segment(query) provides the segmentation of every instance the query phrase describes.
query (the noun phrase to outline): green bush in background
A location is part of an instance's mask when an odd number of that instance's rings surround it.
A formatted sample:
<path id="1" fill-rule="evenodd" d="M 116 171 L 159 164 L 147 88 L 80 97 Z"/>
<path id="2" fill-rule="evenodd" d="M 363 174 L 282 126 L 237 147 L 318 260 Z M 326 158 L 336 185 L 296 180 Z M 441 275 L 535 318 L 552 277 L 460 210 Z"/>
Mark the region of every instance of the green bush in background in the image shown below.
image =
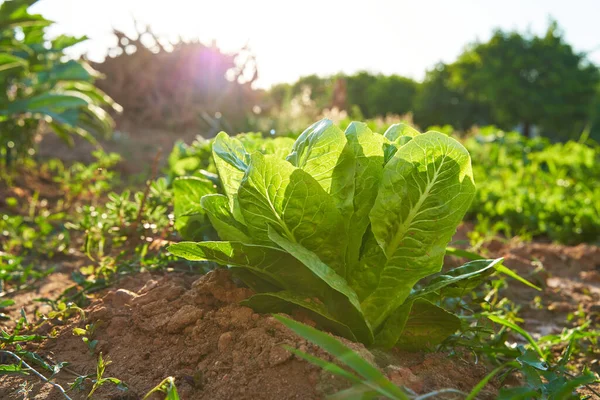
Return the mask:
<path id="1" fill-rule="evenodd" d="M 46 39 L 45 30 L 53 23 L 38 14 L 30 14 L 27 9 L 38 0 L 14 0 L 4 2 L 0 7 L 0 150 L 7 165 L 14 159 L 33 154 L 36 135 L 47 127 L 67 142 L 71 142 L 74 134 L 93 141 L 95 135 L 108 135 L 113 129 L 113 120 L 103 107 L 110 107 L 116 110 L 120 108 L 112 99 L 95 87 L 94 82 L 100 75 L 83 61 L 68 60 L 64 54 L 67 49 L 85 40 L 86 37 L 59 36 L 51 40 Z"/>

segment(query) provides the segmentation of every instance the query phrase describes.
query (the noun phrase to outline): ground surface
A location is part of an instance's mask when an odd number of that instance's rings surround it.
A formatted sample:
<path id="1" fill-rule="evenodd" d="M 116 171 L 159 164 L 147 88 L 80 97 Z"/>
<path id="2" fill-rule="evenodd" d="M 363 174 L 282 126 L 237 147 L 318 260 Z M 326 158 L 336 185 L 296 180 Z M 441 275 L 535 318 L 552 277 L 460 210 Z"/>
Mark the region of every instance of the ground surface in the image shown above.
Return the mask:
<path id="1" fill-rule="evenodd" d="M 327 358 L 327 354 L 293 334 L 268 315 L 258 315 L 248 308 L 237 305 L 239 301 L 249 296 L 251 292 L 234 284 L 226 271 L 216 271 L 204 276 L 179 274 L 152 275 L 145 273 L 128 277 L 100 295 L 86 310 L 87 320 L 72 318 L 56 330 L 57 338 L 47 340 L 31 349 L 53 361 L 69 361 L 69 368 L 59 374 L 57 381 L 66 386 L 75 379 L 72 373 L 87 374 L 94 373 L 98 351 L 113 361 L 107 368 L 106 376 L 118 377 L 129 385 L 129 390 L 123 393 L 109 385 L 102 387 L 94 397 L 99 399 L 138 398 L 168 376 L 174 376 L 183 399 L 317 399 L 348 384 L 289 354 L 281 345 L 287 345 Z M 588 245 L 569 247 L 546 243 L 529 243 L 492 241 L 485 250 L 492 256 L 504 256 L 507 265 L 544 287 L 543 294 L 520 284 L 510 285 L 505 294 L 520 306 L 525 328 L 537 336 L 558 333 L 567 325 L 567 314 L 582 310 L 600 320 L 600 248 Z M 442 353 L 371 353 L 359 345 L 351 344 L 355 349 L 381 367 L 396 383 L 407 385 L 419 394 L 448 387 L 469 391 L 487 372 L 481 362 L 477 366 L 469 356 L 449 357 Z M 31 300 L 40 297 L 55 297 L 71 284 L 68 273 L 78 264 L 72 260 L 64 263 L 58 272 L 44 279 L 37 289 L 15 294 L 17 304 L 8 310 L 15 315 L 22 306 L 30 315 L 36 310 L 49 311 Z M 55 389 L 31 377 L 27 379 L 33 399 L 57 399 L 62 397 Z M 0 398 L 23 398 L 17 391 L 25 380 L 20 377 L 2 377 L 0 381 Z M 97 326 L 93 338 L 98 341 L 95 355 L 79 337 L 72 334 L 73 329 L 92 323 Z M 497 383 L 493 383 L 481 398 L 492 398 Z M 584 360 L 599 372 L 598 361 Z M 73 394 L 73 398 L 85 398 L 87 391 Z M 534 303 L 535 296 L 541 296 L 545 304 Z M 449 258 L 448 265 L 459 261 Z"/>
<path id="2" fill-rule="evenodd" d="M 330 360 L 326 353 L 293 334 L 268 315 L 260 315 L 237 303 L 251 294 L 249 290 L 236 286 L 226 271 L 215 271 L 207 275 L 172 273 L 130 275 L 95 296 L 95 300 L 85 308 L 86 320 L 76 317 L 63 321 L 54 320 L 41 326 L 38 333 L 55 336 L 28 348 L 52 361 L 66 361 L 71 364 L 58 374 L 56 381 L 67 388 L 77 375 L 94 374 L 99 352 L 112 361 L 104 376 L 117 377 L 129 385 L 125 393 L 108 384 L 100 388 L 93 397 L 99 399 L 138 399 L 167 376 L 174 376 L 182 399 L 318 399 L 345 387 L 347 383 L 290 354 L 282 345 L 288 345 Z M 543 242 L 525 243 L 515 240 L 493 240 L 480 250 L 488 257 L 505 257 L 505 265 L 542 287 L 542 293 L 513 281 L 502 293 L 520 307 L 519 316 L 524 319 L 522 326 L 536 337 L 558 333 L 575 323 L 568 318 L 578 313 L 590 316 L 596 324 L 600 324 L 600 248 L 592 245 L 569 247 Z M 407 386 L 419 394 L 449 387 L 469 392 L 489 371 L 481 360 L 477 364 L 469 353 L 451 356 L 445 353 L 393 353 L 369 352 L 363 346 L 345 342 L 382 369 L 397 384 Z M 54 260 L 33 260 L 55 268 L 54 273 L 36 283 L 33 288 L 11 294 L 16 304 L 4 311 L 17 318 L 21 309 L 29 316 L 50 311 L 49 306 L 35 300 L 39 298 L 55 299 L 73 284 L 71 273 L 90 263 L 83 254 L 77 252 Z M 113 139 L 114 145 L 127 155 L 122 171 L 127 174 L 144 172 L 139 166 L 149 166 L 159 147 L 171 149 L 175 136 L 167 139 L 163 133 L 147 131 L 129 134 Z M 57 390 L 33 377 L 1 376 L 0 381 L 0 399 L 63 399 Z M 53 183 L 25 176 L 18 187 L 0 195 L 0 210 L 7 195 L 28 199 L 34 191 L 42 192 L 51 201 L 60 197 Z M 89 149 L 70 153 L 59 143 L 43 145 L 47 156 L 59 156 L 66 160 L 84 161 Z M 92 352 L 81 338 L 73 334 L 73 328 L 83 328 L 92 323 L 96 328 L 91 338 L 99 342 Z M 600 374 L 599 355 L 593 352 L 575 362 L 580 365 L 586 364 Z M 478 398 L 494 398 L 499 382 L 493 381 Z M 75 399 L 84 399 L 91 388 L 89 380 L 82 391 L 69 393 Z M 470 227 L 464 224 L 454 239 L 462 244 Z M 448 256 L 446 265 L 461 265 L 464 261 Z M 11 329 L 14 325 L 13 321 L 0 321 L 0 326 Z M 82 243 L 74 243 L 72 247 L 80 248 Z"/>

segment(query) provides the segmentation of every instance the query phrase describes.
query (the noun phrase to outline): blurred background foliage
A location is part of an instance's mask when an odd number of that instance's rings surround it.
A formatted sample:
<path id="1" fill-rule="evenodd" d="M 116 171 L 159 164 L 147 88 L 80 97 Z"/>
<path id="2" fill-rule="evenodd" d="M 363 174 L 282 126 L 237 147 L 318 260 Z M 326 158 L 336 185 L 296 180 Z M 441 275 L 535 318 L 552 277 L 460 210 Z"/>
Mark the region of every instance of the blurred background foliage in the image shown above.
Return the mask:
<path id="1" fill-rule="evenodd" d="M 253 53 L 247 46 L 234 52 L 225 52 L 214 43 L 183 39 L 168 41 L 134 20 L 136 34 L 113 31 L 117 43 L 103 62 L 93 63 L 65 56 L 67 49 L 87 39 L 65 36 L 47 38 L 46 29 L 53 23 L 40 15 L 30 14 L 27 9 L 37 0 L 13 0 L 3 3 L 0 9 L 0 150 L 7 160 L 17 153 L 26 157 L 34 153 L 41 134 L 52 131 L 69 143 L 74 135 L 93 141 L 112 132 L 115 119 L 120 132 L 153 129 L 161 130 L 161 136 L 190 137 L 191 132 L 208 138 L 223 130 L 232 133 L 254 131 L 283 135 L 295 134 L 316 120 L 325 117 L 338 121 L 348 118 L 406 122 L 423 130 L 433 126 L 449 126 L 451 130 L 466 132 L 474 127 L 492 125 L 506 131 L 517 131 L 527 137 L 545 137 L 554 142 L 583 138 L 600 139 L 600 72 L 584 53 L 577 53 L 565 40 L 564 33 L 555 21 L 551 21 L 543 35 L 497 30 L 488 41 L 468 44 L 454 62 L 436 64 L 421 82 L 402 76 L 378 74 L 365 71 L 327 76 L 307 75 L 294 82 L 277 84 L 268 89 L 257 88 L 255 83 L 261 72 Z M 153 137 L 147 143 L 157 145 Z"/>
<path id="2" fill-rule="evenodd" d="M 65 57 L 65 50 L 85 40 L 85 37 L 57 36 L 50 40 L 45 35 L 46 29 L 53 23 L 40 15 L 29 13 L 28 9 L 36 0 L 6 1 L 0 5 L 0 153 L 8 166 L 13 159 L 33 155 L 35 144 L 43 130 L 49 130 L 71 144 L 73 135 L 82 136 L 93 142 L 97 136 L 111 134 L 114 123 L 107 110 L 120 111 L 120 107 L 108 96 L 94 85 L 95 80 L 101 75 L 82 60 L 70 60 Z"/>

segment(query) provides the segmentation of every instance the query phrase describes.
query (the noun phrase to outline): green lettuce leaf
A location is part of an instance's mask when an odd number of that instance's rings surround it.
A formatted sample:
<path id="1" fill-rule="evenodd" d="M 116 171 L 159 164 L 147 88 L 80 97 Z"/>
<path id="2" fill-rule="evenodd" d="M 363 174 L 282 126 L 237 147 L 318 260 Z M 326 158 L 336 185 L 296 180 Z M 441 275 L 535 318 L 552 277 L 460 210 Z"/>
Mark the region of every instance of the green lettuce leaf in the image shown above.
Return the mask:
<path id="1" fill-rule="evenodd" d="M 383 173 L 383 137 L 372 132 L 365 123 L 352 122 L 347 128 L 345 133 L 348 143 L 354 154 L 355 165 L 354 172 L 354 180 L 355 184 L 351 216 L 348 220 L 348 250 L 346 261 L 348 268 L 348 280 L 353 279 L 350 277 L 358 263 L 362 241 L 370 223 L 369 213 L 375 201 Z"/>
<path id="2" fill-rule="evenodd" d="M 460 328 L 460 320 L 457 316 L 426 300 L 422 299 L 417 299 L 413 304 L 409 315 L 398 339 L 395 345 L 400 348 L 413 351 L 418 350 L 432 350 Z"/>
<path id="3" fill-rule="evenodd" d="M 226 196 L 219 194 L 210 194 L 202 197 L 201 201 L 201 205 L 208 217 L 212 225 L 215 229 L 220 239 L 228 241 L 237 241 L 245 243 L 253 243 L 248 235 L 246 227 L 235 219 L 230 209 L 230 203 Z"/>
<path id="4" fill-rule="evenodd" d="M 234 216 L 238 221 L 243 222 L 243 218 L 239 210 L 237 195 L 239 187 L 250 162 L 250 155 L 246 151 L 242 143 L 238 139 L 229 137 L 225 132 L 220 132 L 215 138 L 212 145 L 213 158 L 225 193 L 229 199 L 230 203 L 230 207 Z"/>
<path id="5" fill-rule="evenodd" d="M 395 346 L 403 332 L 405 324 L 413 304 L 416 301 L 423 300 L 430 295 L 444 290 L 444 294 L 451 295 L 463 295 L 468 292 L 468 288 L 472 288 L 481 283 L 483 279 L 493 272 L 496 266 L 500 264 L 502 259 L 498 259 L 478 260 L 470 262 L 462 266 L 452 269 L 433 279 L 425 286 L 412 292 L 404 303 L 394 311 L 384 323 L 374 339 L 377 346 L 388 348 Z"/>
<path id="6" fill-rule="evenodd" d="M 393 313 L 386 321 L 383 328 L 376 336 L 374 346 L 387 348 L 398 347 L 407 350 L 415 351 L 422 350 L 432 350 L 459 329 L 461 325 L 459 317 L 424 299 L 411 299 L 406 302 Z"/>
<path id="7" fill-rule="evenodd" d="M 391 125 L 386 131 L 383 136 L 387 141 L 385 145 L 385 164 L 390 160 L 400 147 L 409 142 L 413 138 L 421 134 L 418 131 L 406 124 L 401 123 Z"/>
<path id="8" fill-rule="evenodd" d="M 291 315 L 296 310 L 300 308 L 314 321 L 321 327 L 351 340 L 357 341 L 357 338 L 349 327 L 336 319 L 327 309 L 323 302 L 317 298 L 309 298 L 300 295 L 295 291 L 281 291 L 274 293 L 263 293 L 257 294 L 242 302 L 242 304 L 250 307 L 258 312 L 265 313 L 284 312 Z"/>
<path id="9" fill-rule="evenodd" d="M 325 301 L 326 306 L 332 314 L 336 316 L 341 322 L 347 322 L 352 329 L 357 338 L 364 343 L 371 343 L 373 339 L 372 331 L 364 316 L 356 293 L 347 283 L 345 279 L 340 276 L 332 269 L 321 261 L 316 254 L 310 251 L 298 244 L 292 242 L 281 236 L 274 230 L 270 228 L 269 232 L 271 239 L 277 244 L 300 261 L 332 289 L 338 293 L 323 293 L 326 298 L 322 297 L 323 300 L 328 299 L 331 301 Z"/>
<path id="10" fill-rule="evenodd" d="M 388 261 L 379 277 L 377 288 L 362 303 L 363 309 L 369 321 L 375 329 L 399 306 L 405 301 L 415 283 L 423 277 L 438 272 L 441 268 L 446 247 L 472 201 L 475 192 L 469 154 L 463 146 L 452 138 L 437 132 L 430 132 L 417 136 L 400 148 L 385 167 L 382 182 L 375 203 L 370 213 L 371 228 Z"/>
<path id="11" fill-rule="evenodd" d="M 198 177 L 184 177 L 176 179 L 173 183 L 174 203 L 175 227 L 182 237 L 187 240 L 201 240 L 206 230 L 210 228 L 210 224 L 201 205 L 201 198 L 205 195 L 213 193 L 216 191 L 213 183 L 206 179 Z"/>
<path id="12" fill-rule="evenodd" d="M 313 124 L 301 134 L 295 142 L 290 153 L 286 159 L 293 165 L 303 170 L 313 177 L 325 191 L 331 195 L 340 211 L 344 215 L 350 214 L 352 210 L 352 198 L 354 190 L 354 170 L 355 164 L 354 155 L 350 147 L 348 147 L 344 132 L 336 126 L 329 120 L 324 119 Z"/>
<path id="13" fill-rule="evenodd" d="M 325 263 L 335 270 L 340 276 L 345 277 L 345 265 L 344 261 L 347 239 L 344 227 L 344 221 L 333 200 L 324 190 L 315 179 L 306 172 L 293 166 L 289 162 L 255 152 L 251 157 L 251 163 L 240 187 L 238 195 L 240 207 L 249 232 L 255 242 L 268 245 L 273 243 L 269 236 L 268 230 L 270 226 L 291 242 L 300 244 L 317 255 Z"/>

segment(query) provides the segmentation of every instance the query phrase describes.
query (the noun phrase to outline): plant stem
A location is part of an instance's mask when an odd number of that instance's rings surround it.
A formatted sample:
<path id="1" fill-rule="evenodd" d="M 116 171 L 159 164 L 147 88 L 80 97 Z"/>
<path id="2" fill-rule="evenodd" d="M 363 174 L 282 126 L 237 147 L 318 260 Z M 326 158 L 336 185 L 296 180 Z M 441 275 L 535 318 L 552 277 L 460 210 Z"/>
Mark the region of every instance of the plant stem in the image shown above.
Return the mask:
<path id="1" fill-rule="evenodd" d="M 60 385 L 49 380 L 44 376 L 24 361 L 24 360 L 14 353 L 6 350 L 0 350 L 0 352 L 11 356 L 20 362 L 25 367 L 32 372 L 43 381 L 53 386 L 62 393 L 64 397 L 68 400 L 72 400 L 68 395 L 64 389 Z"/>

